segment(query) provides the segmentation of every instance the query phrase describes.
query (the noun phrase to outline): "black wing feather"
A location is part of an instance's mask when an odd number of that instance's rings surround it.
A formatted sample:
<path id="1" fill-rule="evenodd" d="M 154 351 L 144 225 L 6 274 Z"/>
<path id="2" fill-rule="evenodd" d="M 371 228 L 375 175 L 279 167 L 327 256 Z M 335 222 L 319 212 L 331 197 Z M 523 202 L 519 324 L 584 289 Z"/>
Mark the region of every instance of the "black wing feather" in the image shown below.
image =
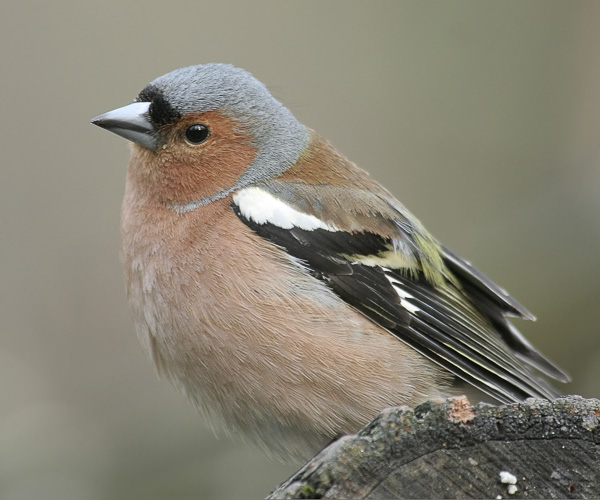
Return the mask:
<path id="1" fill-rule="evenodd" d="M 569 382 L 571 377 L 535 349 L 510 322 L 506 320 L 505 316 L 511 316 L 534 320 L 536 317 L 505 291 L 466 261 L 446 247 L 443 247 L 443 256 L 446 264 L 453 274 L 458 277 L 465 292 L 478 304 L 478 308 L 489 318 L 506 344 L 511 348 L 518 357 L 550 377 L 562 382 Z"/>
<path id="2" fill-rule="evenodd" d="M 531 396 L 549 398 L 557 397 L 559 393 L 518 359 L 523 358 L 548 375 L 561 380 L 564 373 L 538 353 L 508 322 L 503 315 L 507 313 L 523 317 L 531 316 L 524 308 L 487 278 L 448 249 L 444 249 L 444 257 L 450 270 L 458 280 L 460 287 L 450 277 L 444 287 L 437 287 L 428 282 L 421 273 L 409 274 L 377 266 L 370 266 L 349 260 L 347 255 L 375 255 L 390 249 L 390 241 L 372 233 L 352 233 L 322 229 L 306 230 L 295 227 L 285 229 L 270 223 L 259 224 L 243 216 L 236 204 L 232 204 L 232 209 L 243 222 L 261 236 L 282 247 L 290 254 L 304 262 L 308 269 L 316 278 L 324 281 L 337 295 L 394 335 L 452 373 L 502 402 L 519 401 Z M 396 288 L 409 295 L 410 308 L 403 307 L 401 297 Z"/>

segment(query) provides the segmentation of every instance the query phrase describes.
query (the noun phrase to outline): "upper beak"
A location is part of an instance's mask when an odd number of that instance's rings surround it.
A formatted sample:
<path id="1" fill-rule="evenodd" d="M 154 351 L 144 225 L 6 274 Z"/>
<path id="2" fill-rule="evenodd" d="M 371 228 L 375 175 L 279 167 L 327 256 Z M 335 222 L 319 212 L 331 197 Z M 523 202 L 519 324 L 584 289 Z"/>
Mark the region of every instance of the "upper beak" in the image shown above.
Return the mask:
<path id="1" fill-rule="evenodd" d="M 98 116 L 92 119 L 91 123 L 99 126 L 151 150 L 156 150 L 158 146 L 158 131 L 150 119 L 148 112 L 151 102 L 135 102 L 130 104 Z"/>

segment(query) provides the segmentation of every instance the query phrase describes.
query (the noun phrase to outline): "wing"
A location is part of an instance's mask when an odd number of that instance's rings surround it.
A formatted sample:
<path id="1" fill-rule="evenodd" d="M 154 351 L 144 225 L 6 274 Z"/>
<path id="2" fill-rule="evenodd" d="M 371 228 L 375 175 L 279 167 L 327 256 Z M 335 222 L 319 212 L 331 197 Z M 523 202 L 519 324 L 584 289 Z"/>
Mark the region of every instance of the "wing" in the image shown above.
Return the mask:
<path id="1" fill-rule="evenodd" d="M 511 316 L 535 321 L 535 316 L 528 311 L 504 290 L 466 261 L 447 248 L 443 247 L 444 261 L 453 274 L 459 278 L 463 289 L 471 299 L 476 304 L 499 324 L 498 329 L 503 339 L 512 350 L 514 354 L 548 376 L 561 382 L 569 382 L 570 378 L 567 374 L 538 352 L 516 328 L 505 317 Z M 500 313 L 500 318 L 496 317 Z"/>
<path id="2" fill-rule="evenodd" d="M 530 397 L 555 398 L 559 393 L 531 369 L 530 365 L 559 380 L 568 380 L 567 375 L 536 351 L 505 318 L 510 315 L 533 319 L 532 315 L 493 282 L 448 249 L 439 246 L 397 202 L 386 203 L 379 197 L 377 203 L 364 207 L 366 193 L 338 188 L 332 201 L 342 200 L 348 209 L 344 214 L 347 220 L 355 221 L 362 216 L 361 231 L 329 213 L 318 195 L 319 187 L 312 186 L 304 197 L 283 195 L 280 185 L 266 183 L 243 189 L 234 195 L 232 208 L 241 221 L 257 233 L 302 261 L 316 278 L 323 281 L 341 298 L 404 342 L 457 376 L 502 402 L 518 401 Z M 332 200 L 332 188 L 328 185 L 327 199 Z"/>

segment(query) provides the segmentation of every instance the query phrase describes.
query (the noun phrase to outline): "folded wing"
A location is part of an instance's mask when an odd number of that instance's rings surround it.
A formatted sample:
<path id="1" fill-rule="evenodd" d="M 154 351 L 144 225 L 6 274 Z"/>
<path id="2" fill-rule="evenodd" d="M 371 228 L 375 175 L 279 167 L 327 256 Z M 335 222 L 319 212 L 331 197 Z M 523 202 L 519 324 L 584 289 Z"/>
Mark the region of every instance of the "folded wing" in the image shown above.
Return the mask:
<path id="1" fill-rule="evenodd" d="M 341 298 L 404 342 L 457 376 L 502 402 L 518 401 L 530 397 L 555 398 L 560 394 L 530 367 L 535 367 L 546 375 L 561 381 L 568 381 L 568 376 L 531 346 L 505 317 L 512 316 L 535 319 L 526 309 L 471 265 L 449 250 L 437 244 L 397 201 L 379 198 L 365 207 L 365 193 L 323 186 L 325 196 L 319 197 L 319 186 L 313 186 L 300 197 L 301 190 L 283 192 L 278 184 L 264 184 L 244 189 L 234 195 L 232 208 L 243 223 L 302 262 L 315 278 L 323 281 Z M 328 204 L 339 202 L 348 209 L 338 218 Z M 325 206 L 323 199 L 331 200 Z"/>

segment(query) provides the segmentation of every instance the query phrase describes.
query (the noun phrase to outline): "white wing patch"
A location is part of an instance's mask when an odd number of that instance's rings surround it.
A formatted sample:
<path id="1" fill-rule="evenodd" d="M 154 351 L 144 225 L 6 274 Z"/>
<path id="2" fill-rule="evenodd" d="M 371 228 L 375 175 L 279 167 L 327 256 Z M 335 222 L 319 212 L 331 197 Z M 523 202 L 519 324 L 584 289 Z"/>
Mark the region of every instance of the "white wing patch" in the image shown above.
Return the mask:
<path id="1" fill-rule="evenodd" d="M 401 282 L 386 274 L 386 277 L 397 293 L 401 300 L 400 302 L 402 307 L 403 307 L 410 313 L 414 314 L 420 311 L 418 307 L 407 300 L 410 299 L 414 299 L 414 297 L 403 289 Z"/>
<path id="2" fill-rule="evenodd" d="M 237 192 L 233 197 L 234 203 L 238 206 L 241 213 L 245 218 L 250 219 L 256 223 L 261 224 L 269 223 L 284 229 L 289 229 L 296 227 L 305 230 L 309 230 L 324 229 L 330 231 L 339 231 L 337 227 L 327 224 L 315 216 L 301 212 L 292 207 L 263 189 L 256 187 L 247 187 Z"/>

